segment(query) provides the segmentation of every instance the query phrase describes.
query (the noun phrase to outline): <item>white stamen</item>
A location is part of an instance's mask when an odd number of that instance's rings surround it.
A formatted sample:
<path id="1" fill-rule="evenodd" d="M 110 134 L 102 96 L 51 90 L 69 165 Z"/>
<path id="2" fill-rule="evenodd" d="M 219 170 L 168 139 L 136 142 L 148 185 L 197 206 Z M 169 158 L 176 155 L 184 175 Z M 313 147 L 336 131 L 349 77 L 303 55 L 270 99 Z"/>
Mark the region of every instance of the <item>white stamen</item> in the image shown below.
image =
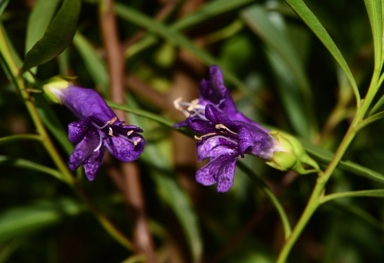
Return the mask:
<path id="1" fill-rule="evenodd" d="M 103 140 L 101 135 L 99 133 L 99 142 L 98 146 L 94 149 L 94 152 L 96 152 L 101 148 Z"/>
<path id="2" fill-rule="evenodd" d="M 200 141 L 204 139 L 206 137 L 208 137 L 218 135 L 218 133 L 214 132 L 210 133 L 208 133 L 201 136 L 200 137 L 195 135 L 194 137 L 196 140 L 200 140 Z"/>
<path id="3" fill-rule="evenodd" d="M 127 136 L 129 136 L 135 131 L 131 130 L 127 132 Z"/>
<path id="4" fill-rule="evenodd" d="M 216 124 L 215 127 L 217 129 L 223 129 L 229 132 L 234 135 L 238 135 L 238 134 L 234 132 L 224 125 L 222 124 Z"/>

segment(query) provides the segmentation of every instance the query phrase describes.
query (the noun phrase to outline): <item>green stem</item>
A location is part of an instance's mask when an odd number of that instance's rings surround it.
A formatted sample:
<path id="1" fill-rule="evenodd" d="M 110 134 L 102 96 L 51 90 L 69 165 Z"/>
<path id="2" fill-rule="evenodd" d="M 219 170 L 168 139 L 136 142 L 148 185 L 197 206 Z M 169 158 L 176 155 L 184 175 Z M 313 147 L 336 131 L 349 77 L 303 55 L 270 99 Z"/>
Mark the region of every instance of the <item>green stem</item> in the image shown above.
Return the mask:
<path id="1" fill-rule="evenodd" d="M 363 120 L 373 99 L 378 91 L 379 86 L 377 85 L 380 72 L 375 70 L 365 99 L 361 101 L 361 103 L 358 108 L 355 116 L 351 124 L 339 146 L 333 158 L 324 173 L 320 173 L 309 200 L 299 220 L 282 248 L 278 257 L 277 263 L 285 263 L 293 246 L 301 234 L 303 230 L 321 202 L 322 195 L 323 195 L 325 186 L 328 181 L 343 157 L 347 149 L 356 135 L 359 125 Z"/>

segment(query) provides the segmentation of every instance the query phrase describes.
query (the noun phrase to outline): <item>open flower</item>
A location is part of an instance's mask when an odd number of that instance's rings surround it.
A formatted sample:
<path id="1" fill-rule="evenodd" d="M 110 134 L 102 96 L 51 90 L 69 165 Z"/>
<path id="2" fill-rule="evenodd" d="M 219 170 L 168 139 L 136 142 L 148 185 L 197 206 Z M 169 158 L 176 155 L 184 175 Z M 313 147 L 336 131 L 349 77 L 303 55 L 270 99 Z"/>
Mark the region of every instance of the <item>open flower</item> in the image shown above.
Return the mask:
<path id="1" fill-rule="evenodd" d="M 258 157 L 274 168 L 285 171 L 290 169 L 302 174 L 312 172 L 318 168 L 317 164 L 307 155 L 298 141 L 294 138 L 281 132 L 270 131 L 247 117 L 237 110 L 233 100 L 223 83 L 223 76 L 219 67 L 210 66 L 210 79 L 201 81 L 199 98 L 189 102 L 184 102 L 180 99 L 175 100 L 174 105 L 186 116 L 186 120 L 176 124 L 175 127 L 187 127 L 201 136 L 194 136 L 197 140 L 197 153 L 199 162 L 209 158 L 209 162 L 196 172 L 196 180 L 203 185 L 212 185 L 216 183 L 218 192 L 226 192 L 231 188 L 234 182 L 235 167 L 238 158 L 248 154 Z M 307 170 L 307 167 L 315 168 Z"/>
<path id="2" fill-rule="evenodd" d="M 218 66 L 210 66 L 210 79 L 201 81 L 200 88 L 200 94 L 199 98 L 190 102 L 183 102 L 178 98 L 174 103 L 175 107 L 185 114 L 186 120 L 176 124 L 175 127 L 188 127 L 201 136 L 194 136 L 197 140 L 197 153 L 199 162 L 209 158 L 209 163 L 197 171 L 196 176 L 196 181 L 204 185 L 211 185 L 217 183 L 217 190 L 220 192 L 226 192 L 233 186 L 236 162 L 239 156 L 244 156 L 244 154 L 251 154 L 263 159 L 267 160 L 271 159 L 277 146 L 269 131 L 258 124 L 249 119 L 237 110 L 229 91 L 224 85 L 222 72 Z"/>
<path id="3" fill-rule="evenodd" d="M 116 159 L 125 162 L 135 161 L 140 155 L 144 149 L 145 141 L 138 132 L 142 132 L 141 128 L 131 125 L 125 125 L 118 119 L 116 115 L 99 94 L 93 90 L 70 85 L 62 80 L 59 82 L 52 82 L 46 85 L 44 89 L 51 99 L 63 104 L 74 113 L 79 120 L 68 124 L 68 139 L 77 146 L 69 159 L 69 169 L 74 170 L 83 165 L 87 178 L 92 182 L 101 167 L 106 147 Z"/>

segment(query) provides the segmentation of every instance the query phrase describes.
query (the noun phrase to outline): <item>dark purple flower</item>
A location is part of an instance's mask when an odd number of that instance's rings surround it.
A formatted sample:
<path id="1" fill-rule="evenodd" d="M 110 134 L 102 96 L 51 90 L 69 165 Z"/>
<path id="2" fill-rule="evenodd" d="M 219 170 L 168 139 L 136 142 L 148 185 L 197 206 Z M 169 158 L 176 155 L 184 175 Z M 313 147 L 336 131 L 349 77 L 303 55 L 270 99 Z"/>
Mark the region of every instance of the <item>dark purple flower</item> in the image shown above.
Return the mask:
<path id="1" fill-rule="evenodd" d="M 200 98 L 189 103 L 183 102 L 179 99 L 175 101 L 175 107 L 183 112 L 188 119 L 174 126 L 181 127 L 187 126 L 200 135 L 199 137 L 195 136 L 197 140 L 197 153 L 199 161 L 209 158 L 209 163 L 196 172 L 196 180 L 203 185 L 211 185 L 217 183 L 217 190 L 220 192 L 226 192 L 233 186 L 236 161 L 239 156 L 243 157 L 246 154 L 251 154 L 265 160 L 270 160 L 278 147 L 274 139 L 267 130 L 249 119 L 237 110 L 229 92 L 223 84 L 223 77 L 220 69 L 216 66 L 210 66 L 210 79 L 202 81 L 200 87 Z"/>
<path id="2" fill-rule="evenodd" d="M 118 119 L 116 115 L 101 96 L 93 90 L 74 86 L 69 86 L 65 88 L 58 88 L 51 84 L 48 88 L 52 95 L 61 103 L 71 110 L 79 120 L 68 124 L 68 139 L 77 146 L 69 159 L 69 169 L 74 170 L 83 165 L 87 178 L 92 182 L 101 167 L 106 147 L 116 159 L 125 162 L 135 161 L 140 155 L 144 148 L 145 142 L 143 137 L 137 133 L 143 131 L 139 128 L 132 125 L 125 125 Z"/>

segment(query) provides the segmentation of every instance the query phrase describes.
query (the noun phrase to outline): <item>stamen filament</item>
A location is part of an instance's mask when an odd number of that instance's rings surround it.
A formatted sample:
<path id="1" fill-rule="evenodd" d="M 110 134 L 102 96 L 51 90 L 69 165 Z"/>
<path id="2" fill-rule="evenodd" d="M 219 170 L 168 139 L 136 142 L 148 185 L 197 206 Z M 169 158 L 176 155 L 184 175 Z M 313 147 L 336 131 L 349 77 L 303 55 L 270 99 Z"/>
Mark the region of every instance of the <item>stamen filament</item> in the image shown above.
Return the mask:
<path id="1" fill-rule="evenodd" d="M 220 124 L 216 124 L 215 127 L 217 129 L 223 129 L 229 132 L 234 135 L 238 135 L 238 133 L 234 132 L 225 126 L 226 125 Z"/>
<path id="2" fill-rule="evenodd" d="M 98 146 L 94 149 L 94 152 L 96 152 L 101 148 L 103 141 L 102 137 L 99 133 L 99 142 Z"/>

